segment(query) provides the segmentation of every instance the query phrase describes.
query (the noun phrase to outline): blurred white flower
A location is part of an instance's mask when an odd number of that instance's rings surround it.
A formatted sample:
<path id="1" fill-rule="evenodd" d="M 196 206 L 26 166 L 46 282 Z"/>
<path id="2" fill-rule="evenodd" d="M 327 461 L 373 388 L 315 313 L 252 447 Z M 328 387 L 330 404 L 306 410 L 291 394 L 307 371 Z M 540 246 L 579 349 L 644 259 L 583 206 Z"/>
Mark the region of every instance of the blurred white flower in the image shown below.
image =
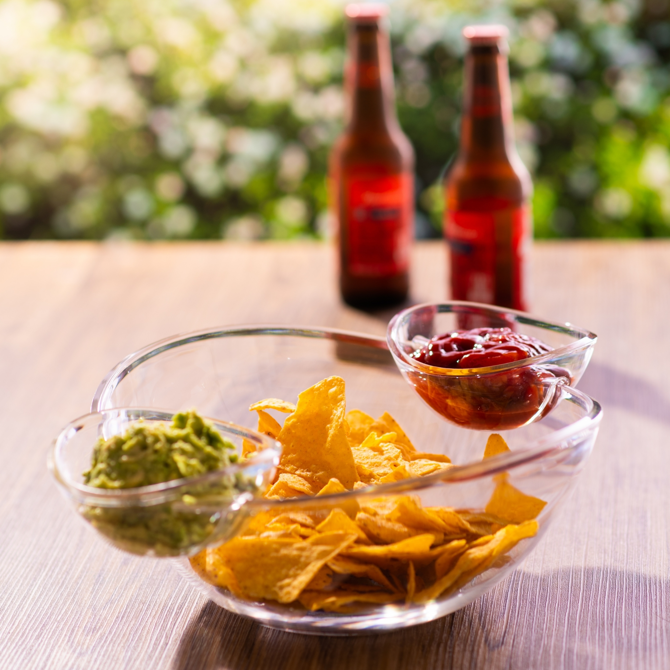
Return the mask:
<path id="1" fill-rule="evenodd" d="M 192 208 L 185 205 L 177 205 L 168 211 L 161 219 L 163 229 L 167 237 L 188 237 L 193 230 L 197 221 L 197 217 L 195 212 Z"/>
<path id="2" fill-rule="evenodd" d="M 544 42 L 548 40 L 556 29 L 557 24 L 556 17 L 549 10 L 541 9 L 532 14 L 521 27 L 521 34 L 539 42 Z"/>
<path id="3" fill-rule="evenodd" d="M 304 200 L 294 196 L 287 196 L 276 201 L 275 206 L 275 213 L 280 222 L 291 225 L 296 226 L 302 225 L 306 223 L 308 214 L 308 207 Z"/>
<path id="4" fill-rule="evenodd" d="M 409 105 L 416 108 L 422 108 L 427 106 L 431 99 L 431 95 L 429 87 L 421 81 L 407 85 L 404 89 L 404 98 Z"/>
<path id="5" fill-rule="evenodd" d="M 318 84 L 328 80 L 331 73 L 331 65 L 329 57 L 321 52 L 313 51 L 307 51 L 301 54 L 298 59 L 298 71 L 303 78 L 308 82 L 314 84 Z"/>
<path id="6" fill-rule="evenodd" d="M 585 198 L 589 196 L 594 192 L 598 185 L 598 176 L 591 166 L 579 166 L 569 173 L 567 181 L 569 190 L 574 194 L 579 197 Z"/>
<path id="7" fill-rule="evenodd" d="M 155 202 L 151 192 L 144 188 L 138 187 L 129 190 L 123 195 L 121 205 L 123 213 L 129 218 L 133 220 L 139 221 L 147 219 L 153 212 L 155 208 Z"/>
<path id="8" fill-rule="evenodd" d="M 209 61 L 208 66 L 209 71 L 216 81 L 222 84 L 228 83 L 233 80 L 238 71 L 239 65 L 238 60 L 234 55 L 223 49 L 219 49 Z"/>
<path id="9" fill-rule="evenodd" d="M 133 73 L 140 75 L 151 75 L 156 69 L 159 59 L 157 52 L 149 45 L 142 44 L 134 47 L 127 53 L 127 58 L 130 69 Z"/>
<path id="10" fill-rule="evenodd" d="M 32 171 L 36 179 L 41 182 L 46 183 L 54 181 L 61 173 L 59 162 L 53 153 L 42 152 L 35 156 L 32 162 Z"/>
<path id="11" fill-rule="evenodd" d="M 107 24 L 102 18 L 96 17 L 89 17 L 78 22 L 74 27 L 75 33 L 80 32 L 85 42 L 90 49 L 94 51 L 103 51 L 107 49 L 112 45 L 113 41 L 112 35 Z"/>
<path id="12" fill-rule="evenodd" d="M 293 64 L 290 58 L 285 56 L 272 56 L 264 62 L 254 76 L 249 79 L 251 96 L 259 102 L 264 103 L 279 102 L 289 100 L 294 94 L 296 87 L 296 79 Z"/>
<path id="13" fill-rule="evenodd" d="M 344 106 L 345 104 L 343 92 L 340 86 L 332 85 L 321 90 L 316 97 L 314 101 L 314 110 L 318 118 L 325 119 L 337 120 L 341 119 L 344 113 Z"/>
<path id="14" fill-rule="evenodd" d="M 167 44 L 185 51 L 194 46 L 199 39 L 198 33 L 194 25 L 185 19 L 180 18 L 176 16 L 169 16 L 159 20 L 158 23 L 156 33 L 159 38 Z"/>
<path id="15" fill-rule="evenodd" d="M 227 183 L 234 188 L 240 189 L 246 185 L 252 177 L 254 169 L 253 165 L 246 157 L 235 157 L 228 161 L 223 170 L 224 177 Z"/>
<path id="16" fill-rule="evenodd" d="M 656 143 L 645 148 L 644 155 L 640 167 L 639 176 L 642 183 L 654 189 L 667 191 L 670 186 L 670 155 L 667 148 Z"/>
<path id="17" fill-rule="evenodd" d="M 407 48 L 414 54 L 419 55 L 423 53 L 440 39 L 441 35 L 438 26 L 435 25 L 435 22 L 427 23 L 422 22 L 409 32 L 405 41 Z"/>
<path id="18" fill-rule="evenodd" d="M 162 200 L 170 202 L 178 201 L 184 193 L 185 189 L 185 185 L 183 180 L 177 172 L 169 172 L 158 175 L 155 182 L 155 190 L 157 194 Z"/>
<path id="19" fill-rule="evenodd" d="M 601 190 L 596 195 L 594 203 L 596 209 L 607 217 L 614 219 L 623 219 L 631 212 L 633 204 L 631 195 L 625 189 L 614 187 Z"/>
<path id="20" fill-rule="evenodd" d="M 530 68 L 538 66 L 544 58 L 546 51 L 544 46 L 541 42 L 534 40 L 521 40 L 512 45 L 511 57 L 524 68 Z"/>
<path id="21" fill-rule="evenodd" d="M 27 210 L 30 204 L 30 196 L 26 187 L 18 183 L 8 183 L 0 188 L 0 209 L 7 214 L 20 214 Z"/>
<path id="22" fill-rule="evenodd" d="M 226 147 L 230 153 L 238 156 L 242 156 L 254 162 L 262 163 L 270 159 L 276 150 L 278 145 L 278 139 L 275 133 L 265 130 L 255 130 L 242 127 L 233 127 L 228 130 L 226 141 Z"/>
<path id="23" fill-rule="evenodd" d="M 197 151 L 207 154 L 213 158 L 217 158 L 223 150 L 226 133 L 226 127 L 221 121 L 215 118 L 206 116 L 194 116 L 187 121 L 186 129 L 192 145 Z"/>
<path id="24" fill-rule="evenodd" d="M 279 160 L 278 178 L 280 183 L 286 187 L 293 187 L 302 180 L 308 168 L 309 160 L 307 153 L 301 145 L 294 143 L 290 143 L 283 150 Z"/>
<path id="25" fill-rule="evenodd" d="M 184 172 L 199 193 L 204 196 L 210 198 L 217 195 L 222 191 L 224 184 L 224 180 L 222 172 L 214 163 L 195 154 L 183 164 Z"/>
<path id="26" fill-rule="evenodd" d="M 247 241 L 262 239 L 265 235 L 265 227 L 261 218 L 257 215 L 248 215 L 228 220 L 222 225 L 221 236 L 227 239 Z"/>

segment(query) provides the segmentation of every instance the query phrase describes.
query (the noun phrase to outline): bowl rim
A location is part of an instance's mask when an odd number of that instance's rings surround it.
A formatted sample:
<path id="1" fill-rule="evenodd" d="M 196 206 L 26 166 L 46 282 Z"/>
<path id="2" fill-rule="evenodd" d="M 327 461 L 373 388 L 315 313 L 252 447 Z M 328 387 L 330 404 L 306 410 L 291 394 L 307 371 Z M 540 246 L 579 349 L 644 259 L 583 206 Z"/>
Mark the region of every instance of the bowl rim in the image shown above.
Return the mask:
<path id="1" fill-rule="evenodd" d="M 388 347 L 395 359 L 416 370 L 434 376 L 454 377 L 459 378 L 485 375 L 553 362 L 557 358 L 576 353 L 584 349 L 592 348 L 597 343 L 597 335 L 589 330 L 574 325 L 568 322 L 558 323 L 540 319 L 518 310 L 472 302 L 460 301 L 448 301 L 439 303 L 421 303 L 407 308 L 394 315 L 388 324 L 386 337 Z M 399 344 L 400 339 L 398 334 L 403 318 L 414 312 L 432 307 L 436 314 L 460 312 L 478 314 L 486 313 L 499 317 L 506 315 L 514 316 L 516 322 L 562 333 L 578 337 L 575 341 L 542 354 L 504 364 L 475 368 L 446 368 L 423 363 L 408 355 Z M 455 310 L 451 307 L 464 308 L 463 310 Z"/>
<path id="2" fill-rule="evenodd" d="M 69 422 L 52 442 L 48 455 L 47 464 L 57 482 L 83 502 L 103 506 L 121 507 L 125 505 L 146 506 L 165 503 L 180 495 L 181 489 L 216 481 L 223 476 L 231 476 L 259 466 L 274 467 L 278 463 L 281 447 L 276 440 L 255 430 L 226 421 L 205 417 L 201 417 L 212 423 L 217 430 L 224 433 L 223 437 L 231 434 L 251 440 L 264 447 L 251 457 L 231 464 L 224 468 L 206 473 L 139 487 L 112 489 L 106 489 L 90 486 L 73 481 L 66 473 L 62 464 L 63 450 L 70 439 L 86 425 L 97 421 L 98 425 L 109 419 L 120 418 L 125 414 L 136 414 L 136 417 L 126 417 L 129 424 L 140 419 L 162 423 L 170 421 L 179 412 L 143 407 L 117 407 L 85 414 Z"/>
<path id="3" fill-rule="evenodd" d="M 207 328 L 162 338 L 126 356 L 107 373 L 96 389 L 91 404 L 90 413 L 107 410 L 103 406 L 104 402 L 114 391 L 120 382 L 136 368 L 149 359 L 171 349 L 202 340 L 249 335 L 282 335 L 339 341 L 345 343 L 365 345 L 378 350 L 389 351 L 385 337 L 352 332 L 343 329 L 297 326 L 296 327 L 261 324 Z"/>
<path id="4" fill-rule="evenodd" d="M 487 477 L 507 470 L 541 460 L 556 453 L 571 450 L 560 445 L 567 439 L 597 428 L 602 418 L 602 407 L 594 398 L 572 387 L 561 384 L 561 398 L 558 402 L 569 401 L 571 397 L 586 408 L 585 415 L 574 422 L 551 432 L 536 441 L 532 447 L 522 448 L 480 461 L 474 461 L 420 477 L 414 477 L 382 485 L 374 485 L 346 492 L 281 500 L 263 498 L 248 502 L 265 506 L 311 504 L 315 501 L 326 502 L 361 496 L 393 494 L 409 490 L 418 490 L 442 482 L 463 481 Z M 96 391 L 92 404 L 93 413 L 112 410 L 98 408 L 111 394 L 123 378 L 142 363 L 157 355 L 176 347 L 207 339 L 252 335 L 280 335 L 324 339 L 361 345 L 388 352 L 389 348 L 386 338 L 330 328 L 272 326 L 260 325 L 204 329 L 161 339 L 127 356 L 106 375 Z"/>

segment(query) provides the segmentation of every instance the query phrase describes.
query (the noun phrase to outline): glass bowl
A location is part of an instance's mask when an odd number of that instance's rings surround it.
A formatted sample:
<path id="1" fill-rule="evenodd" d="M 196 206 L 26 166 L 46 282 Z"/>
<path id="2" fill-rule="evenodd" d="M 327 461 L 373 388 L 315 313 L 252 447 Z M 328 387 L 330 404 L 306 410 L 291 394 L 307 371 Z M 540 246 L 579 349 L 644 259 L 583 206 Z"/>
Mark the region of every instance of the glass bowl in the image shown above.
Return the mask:
<path id="1" fill-rule="evenodd" d="M 132 423 L 142 420 L 146 425 L 169 424 L 175 414 L 142 408 L 118 408 L 85 415 L 68 424 L 55 440 L 50 451 L 48 464 L 60 488 L 80 516 L 89 523 L 111 544 L 132 554 L 175 557 L 194 554 L 213 543 L 218 544 L 235 535 L 244 522 L 249 502 L 262 495 L 270 480 L 280 452 L 279 445 L 267 436 L 221 421 L 210 421 L 220 434 L 231 442 L 241 455 L 243 439 L 252 442 L 259 450 L 254 458 L 235 463 L 222 470 L 148 486 L 122 489 L 102 489 L 85 485 L 83 474 L 90 466 L 93 447 L 98 439 L 123 434 Z"/>
<path id="2" fill-rule="evenodd" d="M 555 405 L 561 395 L 560 386 L 564 384 L 575 386 L 588 365 L 597 339 L 593 333 L 571 325 L 542 321 L 521 312 L 498 307 L 464 302 L 448 302 L 440 304 L 419 304 L 396 314 L 389 324 L 387 332 L 388 345 L 403 376 L 429 406 L 448 421 L 471 429 L 488 430 L 508 430 L 533 422 L 546 415 Z M 538 339 L 553 348 L 549 352 L 518 361 L 488 367 L 453 369 L 424 364 L 412 356 L 434 336 L 479 327 L 507 327 L 517 333 Z"/>
<path id="3" fill-rule="evenodd" d="M 338 375 L 346 381 L 347 410 L 358 408 L 375 418 L 389 411 L 420 451 L 448 455 L 455 467 L 426 476 L 324 496 L 285 500 L 254 499 L 245 506 L 249 515 L 239 533 L 244 535 L 261 514 L 277 515 L 300 513 L 325 516 L 337 508 L 352 516 L 354 510 L 404 499 L 422 507 L 452 508 L 466 514 L 484 513 L 502 479 L 525 495 L 536 497 L 545 503 L 536 518 L 540 528 L 472 579 L 421 603 L 400 595 L 391 602 L 368 603 L 347 612 L 311 611 L 300 605 L 244 599 L 201 579 L 183 558 L 175 566 L 190 584 L 218 605 L 269 626 L 308 633 L 339 634 L 392 629 L 430 621 L 465 606 L 509 574 L 539 542 L 592 450 L 601 416 L 599 404 L 579 391 L 563 386 L 553 411 L 538 421 L 508 432 L 505 437 L 511 451 L 482 460 L 488 435 L 442 421 L 429 410 L 399 372 L 383 338 L 329 330 L 268 327 L 207 330 L 166 339 L 133 354 L 117 365 L 100 385 L 93 400 L 93 411 L 109 411 L 116 406 L 195 408 L 206 416 L 225 417 L 242 426 L 255 427 L 257 416 L 248 407 L 259 399 L 274 398 L 295 402 L 299 393 L 326 377 Z M 430 570 L 429 553 L 417 562 L 417 571 Z"/>

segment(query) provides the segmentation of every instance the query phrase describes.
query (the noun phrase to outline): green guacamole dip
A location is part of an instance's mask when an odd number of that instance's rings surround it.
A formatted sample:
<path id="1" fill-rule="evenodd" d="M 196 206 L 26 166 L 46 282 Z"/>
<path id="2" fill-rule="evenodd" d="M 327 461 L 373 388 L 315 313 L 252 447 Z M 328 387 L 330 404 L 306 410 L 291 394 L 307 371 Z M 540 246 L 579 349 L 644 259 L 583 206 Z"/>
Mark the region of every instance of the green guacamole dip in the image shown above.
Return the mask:
<path id="1" fill-rule="evenodd" d="M 171 425 L 146 423 L 141 420 L 130 426 L 125 434 L 98 440 L 94 448 L 91 468 L 84 473 L 84 483 L 93 487 L 107 489 L 129 489 L 220 471 L 238 460 L 234 445 L 218 433 L 213 426 L 193 411 L 175 414 Z M 227 522 L 224 510 L 232 499 L 241 492 L 254 489 L 254 483 L 243 476 L 223 475 L 218 479 L 186 487 L 175 499 L 157 504 L 141 504 L 119 507 L 91 506 L 84 512 L 89 521 L 119 548 L 141 555 L 149 553 L 159 556 L 185 555 L 210 538 L 217 529 Z"/>
<path id="2" fill-rule="evenodd" d="M 234 444 L 224 438 L 207 422 L 194 411 L 175 414 L 171 427 L 163 424 L 150 425 L 140 421 L 130 427 L 124 435 L 114 436 L 106 440 L 101 437 L 95 445 L 91 469 L 84 473 L 85 483 L 90 486 L 109 489 L 134 488 L 207 473 L 222 469 L 237 461 Z"/>

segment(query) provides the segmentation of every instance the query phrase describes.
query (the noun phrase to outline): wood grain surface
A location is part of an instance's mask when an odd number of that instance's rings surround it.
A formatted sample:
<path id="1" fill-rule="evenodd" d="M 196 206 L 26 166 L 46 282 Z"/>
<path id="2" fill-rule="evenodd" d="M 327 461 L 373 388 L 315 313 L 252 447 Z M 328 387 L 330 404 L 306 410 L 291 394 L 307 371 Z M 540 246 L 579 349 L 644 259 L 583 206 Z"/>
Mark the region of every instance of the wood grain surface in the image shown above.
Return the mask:
<path id="1" fill-rule="evenodd" d="M 128 353 L 166 336 L 212 326 L 267 323 L 330 326 L 383 335 L 391 312 L 365 313 L 341 305 L 336 289 L 333 251 L 319 244 L 181 244 L 7 243 L 0 246 L 0 417 L 2 421 L 0 484 L 0 669 L 174 668 L 179 669 L 454 668 L 670 668 L 670 363 L 669 348 L 670 243 L 576 242 L 534 245 L 533 314 L 588 327 L 600 336 L 592 363 L 579 387 L 601 401 L 606 413 L 594 452 L 552 529 L 518 571 L 473 604 L 437 621 L 390 634 L 343 638 L 297 635 L 269 629 L 218 608 L 185 586 L 168 562 L 134 558 L 109 548 L 74 515 L 52 481 L 45 464 L 49 443 L 68 420 L 87 412 L 96 387 L 108 370 Z M 414 252 L 413 302 L 446 299 L 446 253 L 441 243 L 419 243 Z"/>

